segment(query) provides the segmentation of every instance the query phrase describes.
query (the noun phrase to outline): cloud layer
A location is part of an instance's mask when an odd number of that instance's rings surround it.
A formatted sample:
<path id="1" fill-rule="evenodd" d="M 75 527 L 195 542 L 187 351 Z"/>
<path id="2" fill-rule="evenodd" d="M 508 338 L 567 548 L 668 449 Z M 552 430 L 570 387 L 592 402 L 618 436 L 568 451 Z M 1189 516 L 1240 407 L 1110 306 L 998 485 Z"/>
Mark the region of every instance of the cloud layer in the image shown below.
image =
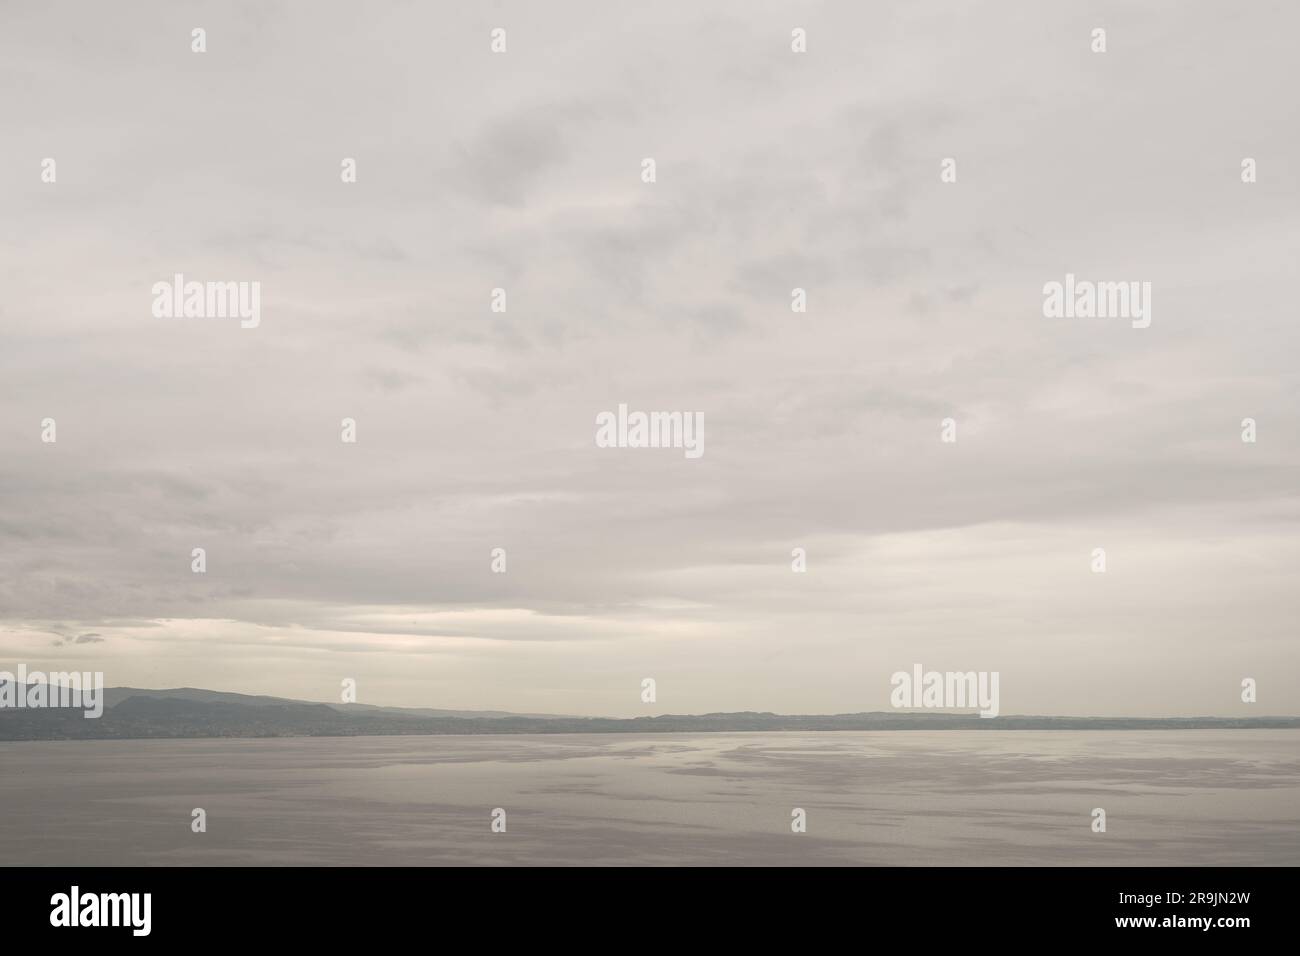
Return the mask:
<path id="1" fill-rule="evenodd" d="M 1294 576 L 1300 554 L 1294 265 L 1300 210 L 1294 5 L 1114 4 L 1067 12 L 1034 3 L 612 5 L 567 2 L 436 9 L 424 4 L 247 6 L 20 7 L 3 13 L 0 192 L 0 661 L 103 669 L 110 684 L 192 685 L 331 700 L 349 676 L 369 703 L 622 715 L 641 714 L 640 679 L 657 678 L 660 711 L 838 712 L 887 708 L 890 672 L 911 666 L 1002 671 L 1003 713 L 1211 714 L 1300 712 Z M 1153 324 L 1043 318 L 1041 287 L 1065 274 L 1153 283 Z M 262 324 L 152 318 L 150 286 L 173 275 L 262 283 Z M 594 416 L 618 406 L 704 413 L 707 454 L 594 447 Z M 1261 681 L 1254 711 L 1237 699 L 1242 677 Z M 1108 29 L 1108 53 L 1089 52 L 1092 27 Z M 808 29 L 808 53 L 790 53 L 792 27 Z M 488 51 L 495 26 L 508 29 L 508 54 Z M 208 30 L 208 53 L 189 52 L 193 26 Z M 1244 156 L 1258 159 L 1259 182 L 1240 183 Z M 358 183 L 340 183 L 342 158 L 357 158 Z M 808 550 L 808 573 L 790 573 L 792 548 Z M 939 182 L 942 158 L 957 158 L 958 182 Z M 808 289 L 808 313 L 790 312 L 793 287 Z M 208 573 L 190 573 L 192 548 L 207 549 Z M 357 420 L 357 444 L 339 442 L 342 418 Z M 57 184 L 40 182 L 42 158 L 57 159 Z M 43 418 L 57 419 L 57 444 L 39 441 Z M 1239 440 L 1244 416 L 1258 420 L 1256 444 Z M 640 182 L 642 158 L 656 158 L 657 183 Z M 958 421 L 956 444 L 938 441 L 945 417 Z M 507 549 L 508 573 L 490 573 L 495 547 Z M 1089 571 L 1095 547 L 1107 549 L 1107 574 Z M 508 290 L 508 312 L 488 309 L 496 287 Z"/>

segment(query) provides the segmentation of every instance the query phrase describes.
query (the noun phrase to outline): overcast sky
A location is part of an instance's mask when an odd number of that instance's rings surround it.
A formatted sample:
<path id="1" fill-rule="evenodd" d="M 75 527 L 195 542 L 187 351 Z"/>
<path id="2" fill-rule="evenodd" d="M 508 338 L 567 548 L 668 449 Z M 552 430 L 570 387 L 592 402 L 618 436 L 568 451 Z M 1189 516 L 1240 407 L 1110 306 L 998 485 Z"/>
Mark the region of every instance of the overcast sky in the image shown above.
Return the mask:
<path id="1" fill-rule="evenodd" d="M 333 701 L 353 677 L 362 703 L 616 715 L 744 710 L 839 712 L 887 709 L 894 670 L 999 670 L 1003 714 L 1300 714 L 1300 447 L 1296 264 L 1300 241 L 1300 89 L 1294 51 L 1300 11 L 1293 2 L 1010 3 L 530 3 L 4 3 L 0 30 L 0 667 L 103 670 L 109 685 L 192 686 Z M 1044 318 L 1042 286 L 1063 276 L 1152 283 L 1152 322 Z M 261 282 L 261 321 L 154 318 L 151 285 L 179 272 L 193 279 Z M 595 416 L 618 407 L 703 413 L 706 453 L 595 447 Z M 1259 703 L 1239 701 L 1244 677 L 1259 680 Z M 807 54 L 790 52 L 792 28 L 807 29 Z M 1242 158 L 1257 159 L 1258 183 L 1241 183 Z M 507 289 L 508 312 L 489 311 L 492 288 Z M 342 158 L 357 159 L 357 183 L 340 182 Z M 191 53 L 191 28 L 207 30 L 207 53 Z M 944 157 L 957 159 L 957 183 L 939 182 Z M 489 51 L 492 28 L 507 30 L 507 53 Z M 206 548 L 207 574 L 191 573 L 192 548 Z M 1107 29 L 1107 53 L 1090 51 L 1092 28 Z M 808 312 L 791 312 L 792 288 L 807 289 Z M 641 703 L 642 678 L 657 680 L 658 702 Z M 357 443 L 340 441 L 342 418 L 357 420 Z M 1258 421 L 1258 442 L 1241 441 L 1242 418 Z M 807 549 L 807 573 L 791 572 L 794 547 Z M 939 441 L 945 417 L 957 419 L 957 442 Z M 490 571 L 495 547 L 507 549 L 507 573 Z M 44 418 L 57 420 L 57 443 L 40 441 Z M 657 182 L 641 182 L 643 158 L 656 159 Z M 40 181 L 44 158 L 57 160 L 57 182 Z"/>

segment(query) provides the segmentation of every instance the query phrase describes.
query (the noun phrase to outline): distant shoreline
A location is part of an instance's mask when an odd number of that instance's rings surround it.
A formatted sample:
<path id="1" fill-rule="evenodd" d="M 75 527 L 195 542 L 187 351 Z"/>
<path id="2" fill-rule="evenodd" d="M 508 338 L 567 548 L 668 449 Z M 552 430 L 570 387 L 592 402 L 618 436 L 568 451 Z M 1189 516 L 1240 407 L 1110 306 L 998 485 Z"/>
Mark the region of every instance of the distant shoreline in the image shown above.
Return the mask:
<path id="1" fill-rule="evenodd" d="M 978 731 L 1300 730 L 1300 716 L 1234 717 L 1063 717 L 1016 715 L 983 718 L 974 713 L 898 711 L 819 715 L 786 715 L 764 712 L 746 712 L 618 718 L 526 715 L 316 703 L 185 688 L 162 690 L 106 687 L 102 717 L 84 718 L 82 710 L 0 707 L 0 741 L 45 740 L 160 739 L 250 739 L 332 737 L 554 735 L 926 731 L 951 730 Z"/>
<path id="2" fill-rule="evenodd" d="M 515 731 L 372 733 L 309 733 L 252 735 L 186 735 L 26 737 L 9 737 L 0 732 L 0 745 L 57 743 L 169 741 L 207 741 L 338 740 L 342 739 L 381 740 L 399 737 L 474 738 L 516 738 L 523 737 L 554 738 L 577 737 L 664 737 L 807 734 L 896 733 L 935 733 L 970 734 L 987 732 L 973 727 L 915 727 L 903 729 L 764 730 L 696 730 L 558 731 L 539 732 Z M 1059 728 L 986 728 L 991 732 L 1042 733 L 1085 733 L 1172 732 L 1205 730 L 1242 732 L 1265 731 L 1300 731 L 1300 718 L 1296 724 L 1285 726 L 1244 726 L 1095 728 L 1081 727 Z"/>

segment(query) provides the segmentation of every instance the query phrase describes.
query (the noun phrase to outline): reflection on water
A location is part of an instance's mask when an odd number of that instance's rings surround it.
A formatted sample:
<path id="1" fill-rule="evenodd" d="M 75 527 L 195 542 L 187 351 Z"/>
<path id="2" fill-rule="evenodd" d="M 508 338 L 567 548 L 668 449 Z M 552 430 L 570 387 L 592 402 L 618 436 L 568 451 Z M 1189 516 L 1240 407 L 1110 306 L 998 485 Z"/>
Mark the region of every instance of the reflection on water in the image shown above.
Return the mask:
<path id="1" fill-rule="evenodd" d="M 1015 732 L 909 732 L 519 736 L 181 740 L 0 743 L 0 861 L 8 865 L 292 864 L 1041 864 L 1300 865 L 1300 734 L 1290 731 Z M 1090 832 L 1092 808 L 1106 809 L 1108 833 Z M 808 832 L 791 833 L 791 809 L 807 810 Z M 191 809 L 207 811 L 208 833 L 191 833 Z M 491 833 L 491 810 L 507 809 L 507 833 Z"/>

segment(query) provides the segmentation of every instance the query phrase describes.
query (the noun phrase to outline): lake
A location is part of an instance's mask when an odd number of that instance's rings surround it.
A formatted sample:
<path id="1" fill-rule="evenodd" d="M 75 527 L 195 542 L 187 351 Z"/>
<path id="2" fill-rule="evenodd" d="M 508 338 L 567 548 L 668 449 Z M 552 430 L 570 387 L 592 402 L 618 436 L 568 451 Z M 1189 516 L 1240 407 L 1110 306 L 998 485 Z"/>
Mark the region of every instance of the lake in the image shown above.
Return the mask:
<path id="1" fill-rule="evenodd" d="M 7 865 L 358 865 L 505 864 L 1096 865 L 1300 865 L 1300 733 L 1284 730 L 1210 731 L 935 731 L 723 734 L 454 736 L 31 742 L 0 742 L 0 861 Z M 207 833 L 191 832 L 192 809 L 206 811 Z M 791 832 L 792 809 L 806 811 L 807 832 Z M 1092 833 L 1093 808 L 1106 810 L 1106 833 Z M 492 811 L 505 810 L 506 833 L 492 833 Z"/>

